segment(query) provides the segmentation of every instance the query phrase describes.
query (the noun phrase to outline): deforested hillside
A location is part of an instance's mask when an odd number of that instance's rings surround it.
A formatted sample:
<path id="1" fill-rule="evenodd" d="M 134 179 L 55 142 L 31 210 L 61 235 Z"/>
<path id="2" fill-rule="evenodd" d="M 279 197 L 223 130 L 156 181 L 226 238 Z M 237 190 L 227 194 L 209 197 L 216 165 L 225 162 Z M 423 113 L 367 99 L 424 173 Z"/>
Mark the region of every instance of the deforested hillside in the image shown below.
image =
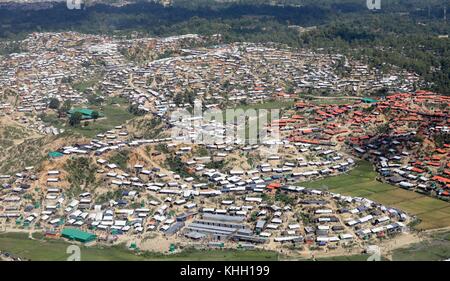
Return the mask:
<path id="1" fill-rule="evenodd" d="M 37 168 L 44 160 L 48 159 L 48 153 L 57 149 L 63 146 L 82 141 L 81 137 L 74 135 L 62 135 L 58 136 L 45 136 L 23 139 L 23 141 L 9 146 L 0 151 L 0 173 L 7 174 L 20 171 L 29 166 L 34 166 Z M 2 140 L 3 141 L 10 142 L 13 140 Z"/>

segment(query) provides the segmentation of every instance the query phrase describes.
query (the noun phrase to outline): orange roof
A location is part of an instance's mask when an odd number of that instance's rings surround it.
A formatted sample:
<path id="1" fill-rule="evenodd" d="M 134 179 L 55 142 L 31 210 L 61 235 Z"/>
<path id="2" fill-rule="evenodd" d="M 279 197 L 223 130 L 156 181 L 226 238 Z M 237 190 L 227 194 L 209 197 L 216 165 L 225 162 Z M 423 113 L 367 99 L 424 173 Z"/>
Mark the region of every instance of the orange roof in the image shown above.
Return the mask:
<path id="1" fill-rule="evenodd" d="M 272 183 L 271 182 L 268 186 L 267 184 L 267 188 L 274 189 L 280 188 L 281 186 L 281 184 L 276 182 Z"/>
<path id="2" fill-rule="evenodd" d="M 298 137 L 294 137 L 289 140 L 292 142 L 299 142 L 304 143 L 315 144 L 319 144 L 321 143 L 317 140 L 313 140 L 303 139 Z"/>
<path id="3" fill-rule="evenodd" d="M 450 179 L 443 177 L 439 176 L 435 176 L 434 175 L 433 180 L 438 181 L 444 183 L 450 183 Z"/>
<path id="4" fill-rule="evenodd" d="M 418 173 L 422 173 L 425 171 L 416 167 L 414 167 L 413 166 L 412 171 Z"/>

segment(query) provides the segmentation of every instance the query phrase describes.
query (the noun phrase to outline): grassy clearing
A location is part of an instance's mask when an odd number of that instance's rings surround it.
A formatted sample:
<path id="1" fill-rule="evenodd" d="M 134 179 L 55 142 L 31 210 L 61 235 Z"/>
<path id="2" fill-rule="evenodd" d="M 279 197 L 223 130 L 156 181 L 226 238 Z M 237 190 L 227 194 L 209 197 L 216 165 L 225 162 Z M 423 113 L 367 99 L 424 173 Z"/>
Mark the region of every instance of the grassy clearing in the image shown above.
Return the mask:
<path id="1" fill-rule="evenodd" d="M 166 254 L 149 252 L 145 252 L 137 254 L 127 249 L 123 246 L 104 247 L 100 246 L 88 247 L 80 246 L 81 250 L 81 259 L 85 261 L 194 261 L 275 261 L 280 259 L 278 253 L 269 251 L 241 250 L 200 250 L 188 249 L 176 254 Z M 42 236 L 35 234 L 33 236 L 36 240 L 29 239 L 27 233 L 2 233 L 0 236 L 0 250 L 25 258 L 36 261 L 65 261 L 70 254 L 66 253 L 67 247 L 71 244 L 62 240 L 42 239 Z M 392 258 L 395 261 L 410 261 L 443 260 L 450 257 L 450 231 L 434 233 L 430 240 L 414 244 L 406 248 L 394 250 Z M 356 255 L 316 258 L 319 261 L 366 261 L 369 256 L 365 254 L 360 254 Z M 299 260 L 312 260 L 308 259 L 299 258 Z"/>
<path id="2" fill-rule="evenodd" d="M 128 111 L 128 104 L 126 100 L 119 98 L 111 98 L 104 102 L 106 103 L 102 106 L 88 106 L 89 109 L 95 110 L 104 114 L 104 117 L 97 120 L 88 122 L 88 126 L 84 126 L 86 122 L 82 121 L 79 127 L 71 127 L 67 124 L 67 120 L 59 119 L 55 113 L 49 113 L 42 117 L 43 121 L 60 129 L 64 129 L 69 133 L 76 133 L 89 138 L 94 138 L 98 133 L 103 133 L 125 123 L 127 121 L 135 117 L 135 116 Z"/>
<path id="3" fill-rule="evenodd" d="M 432 235 L 431 240 L 418 243 L 412 245 L 406 248 L 394 250 L 393 255 L 393 260 L 398 261 L 441 261 L 450 258 L 450 234 L 449 230 L 444 232 L 439 232 Z"/>
<path id="4" fill-rule="evenodd" d="M 339 96 L 330 96 L 310 95 L 304 95 L 300 94 L 300 97 L 303 98 L 307 99 L 310 103 L 317 105 L 341 105 L 352 104 L 359 101 L 361 97 L 357 97 L 349 96 L 347 97 L 343 96 L 337 97 Z"/>
<path id="5" fill-rule="evenodd" d="M 179 253 L 168 255 L 158 253 L 146 252 L 137 254 L 127 249 L 123 246 L 105 247 L 100 246 L 88 247 L 81 246 L 81 260 L 88 261 L 133 261 L 154 260 L 163 261 L 178 260 L 201 261 L 234 261 L 238 260 L 245 261 L 267 261 L 278 260 L 278 253 L 267 251 L 239 250 L 208 250 L 206 251 L 189 249 Z M 69 255 L 66 252 L 67 247 L 71 244 L 61 240 L 46 239 L 40 240 L 30 240 L 27 233 L 4 233 L 0 235 L 0 250 L 8 252 L 21 257 L 37 261 L 65 261 Z"/>
<path id="6" fill-rule="evenodd" d="M 431 229 L 445 227 L 450 225 L 450 204 L 441 200 L 436 199 L 410 191 L 405 190 L 376 180 L 377 175 L 368 161 L 361 161 L 356 168 L 346 174 L 311 182 L 299 183 L 299 185 L 318 189 L 327 190 L 352 196 L 359 196 L 368 198 L 386 205 L 399 208 L 412 215 L 416 215 L 422 222 L 414 228 L 421 229 Z"/>
<path id="7" fill-rule="evenodd" d="M 365 254 L 361 254 L 362 255 L 339 256 L 332 257 L 316 258 L 317 261 L 367 261 L 370 255 Z"/>
<path id="8" fill-rule="evenodd" d="M 103 113 L 105 117 L 97 120 L 94 122 L 89 122 L 89 126 L 70 128 L 73 132 L 78 133 L 86 137 L 90 138 L 94 137 L 98 134 L 112 129 L 116 126 L 122 125 L 127 121 L 135 117 L 128 110 L 128 105 L 124 103 L 119 103 L 115 104 L 109 103 L 99 108 L 92 107 L 93 111 L 94 109 Z M 83 121 L 81 125 L 85 125 Z"/>
<path id="9" fill-rule="evenodd" d="M 97 85 L 99 82 L 100 77 L 94 79 L 83 81 L 79 81 L 72 84 L 72 87 L 76 90 L 83 93 L 89 88 L 91 88 Z"/>
<path id="10" fill-rule="evenodd" d="M 352 99 L 339 99 L 337 98 L 333 99 L 329 98 L 331 99 L 314 99 L 310 102 L 316 105 L 341 105 L 352 104 L 356 102 L 356 100 Z"/>
<path id="11" fill-rule="evenodd" d="M 186 261 L 253 261 L 278 261 L 278 255 L 276 252 L 255 250 L 235 250 L 231 249 L 223 250 L 196 250 L 190 249 L 176 254 L 170 255 L 166 255 L 151 253 L 147 253 L 143 255 L 146 259 L 151 260 L 164 260 L 171 261 L 169 260 Z"/>
<path id="12" fill-rule="evenodd" d="M 32 240 L 28 238 L 28 234 L 22 233 L 7 233 L 3 234 L 0 234 L 0 250 L 9 252 L 20 257 L 38 261 L 47 261 L 51 260 L 58 261 L 63 261 L 67 259 L 69 255 L 66 253 L 66 249 L 70 244 L 60 240 Z M 105 248 L 97 247 L 81 247 L 81 259 L 84 260 L 140 260 L 140 258 L 132 253 L 120 247 Z"/>
<path id="13" fill-rule="evenodd" d="M 243 105 L 239 105 L 233 108 L 236 109 L 241 109 L 245 110 L 250 109 L 257 109 L 255 110 L 262 109 L 288 109 L 293 106 L 294 102 L 295 101 L 272 100 L 274 101 L 269 101 L 261 103 L 254 103 Z"/>

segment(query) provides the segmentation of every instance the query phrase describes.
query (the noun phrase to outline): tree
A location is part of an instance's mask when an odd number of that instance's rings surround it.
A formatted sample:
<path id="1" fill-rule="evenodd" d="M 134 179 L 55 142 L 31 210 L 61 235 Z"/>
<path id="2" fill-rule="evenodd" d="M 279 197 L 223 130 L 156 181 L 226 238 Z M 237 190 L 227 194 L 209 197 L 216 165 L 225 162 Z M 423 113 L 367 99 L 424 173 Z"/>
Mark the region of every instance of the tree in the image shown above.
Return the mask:
<path id="1" fill-rule="evenodd" d="M 82 119 L 82 114 L 79 112 L 75 112 L 72 114 L 71 115 L 69 119 L 69 124 L 72 126 L 78 126 L 80 123 Z"/>
<path id="2" fill-rule="evenodd" d="M 56 98 L 52 98 L 49 103 L 49 108 L 57 110 L 55 109 L 58 109 L 60 106 L 60 101 Z"/>
<path id="3" fill-rule="evenodd" d="M 141 116 L 145 114 L 145 111 L 141 109 L 140 109 L 138 104 L 132 104 L 128 107 L 128 111 L 132 114 L 137 116 Z"/>
<path id="4" fill-rule="evenodd" d="M 175 94 L 174 100 L 173 100 L 175 104 L 179 105 L 183 103 L 183 97 L 179 92 L 176 96 Z"/>
<path id="5" fill-rule="evenodd" d="M 93 111 L 91 115 L 91 116 L 94 120 L 94 121 L 98 119 L 99 117 L 99 113 L 97 111 Z"/>
<path id="6" fill-rule="evenodd" d="M 62 114 L 68 112 L 71 108 L 72 105 L 70 100 L 65 100 L 62 106 L 61 106 L 58 111 L 60 118 Z"/>
<path id="7" fill-rule="evenodd" d="M 88 96 L 87 94 L 87 99 L 89 104 L 97 106 L 101 105 L 104 100 L 102 97 L 97 94 L 89 94 Z"/>

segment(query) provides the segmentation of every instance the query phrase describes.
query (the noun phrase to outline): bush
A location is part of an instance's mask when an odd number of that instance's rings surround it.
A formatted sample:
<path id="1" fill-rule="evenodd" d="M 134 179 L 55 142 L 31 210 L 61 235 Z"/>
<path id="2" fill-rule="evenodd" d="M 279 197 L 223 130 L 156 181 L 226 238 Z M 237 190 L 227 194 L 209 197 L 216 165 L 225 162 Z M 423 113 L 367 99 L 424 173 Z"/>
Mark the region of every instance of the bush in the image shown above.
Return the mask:
<path id="1" fill-rule="evenodd" d="M 71 126 L 78 126 L 81 122 L 82 118 L 82 114 L 80 112 L 76 112 L 72 114 L 71 113 L 69 120 L 70 127 Z"/>
<path id="2" fill-rule="evenodd" d="M 57 110 L 55 109 L 58 109 L 60 106 L 60 101 L 58 99 L 54 98 L 52 98 L 49 103 L 49 108 Z"/>
<path id="3" fill-rule="evenodd" d="M 68 160 L 64 167 L 68 173 L 67 180 L 76 190 L 80 190 L 82 187 L 86 188 L 92 184 L 94 184 L 96 180 L 95 176 L 97 168 L 90 158 L 83 157 L 75 158 L 75 157 Z"/>

